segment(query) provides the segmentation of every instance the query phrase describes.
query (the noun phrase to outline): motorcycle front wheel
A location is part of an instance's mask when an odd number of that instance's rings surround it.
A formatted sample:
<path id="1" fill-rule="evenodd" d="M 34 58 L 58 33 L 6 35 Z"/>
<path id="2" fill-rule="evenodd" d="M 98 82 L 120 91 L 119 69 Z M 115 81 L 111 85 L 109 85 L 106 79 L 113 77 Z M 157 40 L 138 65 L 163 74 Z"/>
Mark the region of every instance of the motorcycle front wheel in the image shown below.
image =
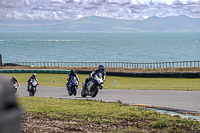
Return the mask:
<path id="1" fill-rule="evenodd" d="M 82 89 L 81 94 L 81 96 L 85 98 L 87 95 L 84 89 Z"/>
<path id="2" fill-rule="evenodd" d="M 97 94 L 99 90 L 99 86 L 94 86 L 92 90 L 91 91 L 92 94 L 91 97 L 95 97 Z"/>
<path id="3" fill-rule="evenodd" d="M 14 95 L 17 91 L 17 88 L 14 88 Z"/>
<path id="4" fill-rule="evenodd" d="M 29 93 L 29 96 L 34 96 L 35 94 L 34 88 L 32 88 Z"/>
<path id="5" fill-rule="evenodd" d="M 72 90 L 75 97 L 76 96 L 76 92 L 77 88 L 76 86 L 72 86 Z"/>
<path id="6" fill-rule="evenodd" d="M 72 94 L 68 88 L 68 92 L 69 96 L 72 96 Z"/>

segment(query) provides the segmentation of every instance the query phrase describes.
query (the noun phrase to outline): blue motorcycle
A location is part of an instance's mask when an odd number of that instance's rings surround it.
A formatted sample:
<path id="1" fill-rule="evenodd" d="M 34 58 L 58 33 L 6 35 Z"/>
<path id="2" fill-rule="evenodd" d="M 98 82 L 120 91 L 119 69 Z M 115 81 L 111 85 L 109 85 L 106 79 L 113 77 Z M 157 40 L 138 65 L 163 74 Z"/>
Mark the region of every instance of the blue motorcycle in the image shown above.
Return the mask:
<path id="1" fill-rule="evenodd" d="M 32 80 L 30 84 L 31 86 L 28 91 L 29 91 L 29 96 L 34 96 L 36 92 L 37 89 L 36 88 L 38 84 L 39 83 L 35 80 Z"/>
<path id="2" fill-rule="evenodd" d="M 84 88 L 85 84 L 84 86 L 84 82 L 82 82 L 83 90 L 82 88 L 81 95 L 82 97 L 86 97 L 88 95 L 92 97 L 95 97 L 97 94 L 100 88 L 101 89 L 103 88 L 103 84 L 104 82 L 102 78 L 102 74 L 101 73 L 97 73 L 93 79 L 92 77 L 88 83 L 87 82 L 86 88 Z"/>
<path id="3" fill-rule="evenodd" d="M 71 96 L 73 95 L 76 96 L 77 91 L 78 87 L 78 82 L 76 78 L 77 77 L 72 77 L 70 81 L 70 83 L 68 87 L 66 83 L 66 86 L 67 89 L 70 97 Z"/>

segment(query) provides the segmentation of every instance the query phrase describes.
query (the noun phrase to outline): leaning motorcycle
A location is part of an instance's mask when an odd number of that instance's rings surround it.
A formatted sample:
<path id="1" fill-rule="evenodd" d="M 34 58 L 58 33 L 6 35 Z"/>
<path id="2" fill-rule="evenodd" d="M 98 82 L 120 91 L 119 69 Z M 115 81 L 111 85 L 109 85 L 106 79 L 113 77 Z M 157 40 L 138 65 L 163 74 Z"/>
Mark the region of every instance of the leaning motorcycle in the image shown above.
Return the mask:
<path id="1" fill-rule="evenodd" d="M 72 93 L 75 97 L 77 92 L 78 86 L 78 82 L 76 78 L 77 77 L 72 77 L 70 81 L 70 83 L 68 87 L 66 83 L 66 85 L 67 91 L 68 89 L 69 96 L 72 96 Z"/>
<path id="2" fill-rule="evenodd" d="M 13 85 L 12 83 L 12 87 L 15 94 L 16 93 L 19 85 L 18 84 L 16 81 Z"/>
<path id="3" fill-rule="evenodd" d="M 35 80 L 31 80 L 30 87 L 28 91 L 29 91 L 29 96 L 34 96 L 37 90 L 36 87 L 37 89 L 38 82 Z"/>
<path id="4" fill-rule="evenodd" d="M 82 84 L 83 88 L 81 92 L 81 96 L 84 97 L 88 96 L 95 97 L 97 94 L 100 88 L 101 89 L 103 88 L 103 84 L 104 82 L 102 78 L 102 74 L 101 73 L 97 73 L 94 78 L 90 79 L 90 80 L 87 84 L 85 89 L 84 87 L 85 85 L 83 81 Z"/>

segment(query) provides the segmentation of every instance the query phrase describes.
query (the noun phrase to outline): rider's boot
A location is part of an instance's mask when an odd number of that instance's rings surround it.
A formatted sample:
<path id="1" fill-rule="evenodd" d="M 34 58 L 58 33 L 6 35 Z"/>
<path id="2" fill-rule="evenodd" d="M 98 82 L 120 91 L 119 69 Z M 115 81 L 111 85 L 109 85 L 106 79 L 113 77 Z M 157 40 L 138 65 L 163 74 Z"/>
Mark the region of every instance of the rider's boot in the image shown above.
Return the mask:
<path id="1" fill-rule="evenodd" d="M 83 87 L 83 89 L 86 89 L 86 86 L 88 82 L 88 78 L 86 78 L 85 83 Z"/>
<path id="2" fill-rule="evenodd" d="M 29 91 L 29 84 L 27 87 L 27 91 Z"/>
<path id="3" fill-rule="evenodd" d="M 67 90 L 69 90 L 68 87 L 68 85 L 66 86 Z"/>
<path id="4" fill-rule="evenodd" d="M 84 88 L 85 90 L 88 82 L 88 80 L 86 80 L 84 86 L 83 90 Z"/>

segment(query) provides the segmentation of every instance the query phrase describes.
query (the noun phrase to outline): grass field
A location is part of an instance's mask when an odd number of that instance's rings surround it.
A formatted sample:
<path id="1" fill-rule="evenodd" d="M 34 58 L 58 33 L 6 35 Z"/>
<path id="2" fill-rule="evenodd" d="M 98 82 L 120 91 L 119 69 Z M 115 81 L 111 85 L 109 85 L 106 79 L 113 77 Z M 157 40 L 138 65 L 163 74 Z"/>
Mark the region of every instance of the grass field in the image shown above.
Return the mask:
<path id="1" fill-rule="evenodd" d="M 187 119 L 183 119 L 177 115 L 173 116 L 160 114 L 145 108 L 135 107 L 130 107 L 126 105 L 120 103 L 105 103 L 100 101 L 78 100 L 67 100 L 50 98 L 32 97 L 17 97 L 19 105 L 23 108 L 24 112 L 23 116 L 22 127 L 23 132 L 29 132 L 33 131 L 38 132 L 68 132 L 72 131 L 85 132 L 200 132 L 200 122 L 195 121 Z M 106 81 L 104 85 L 106 89 L 134 89 L 169 90 L 200 90 L 200 79 L 174 78 L 139 78 L 127 77 L 107 76 Z M 66 74 L 44 74 L 38 73 L 37 77 L 41 86 L 54 86 L 65 87 L 66 80 L 68 75 Z M 27 81 L 31 73 L 10 73 L 5 75 L 10 78 L 15 75 L 21 84 L 27 84 Z M 85 78 L 89 75 L 79 74 L 80 82 L 84 82 Z M 113 85 L 113 81 L 117 81 L 117 85 Z M 55 83 L 52 81 L 55 80 Z M 81 87 L 81 84 L 78 86 Z"/>
<path id="2" fill-rule="evenodd" d="M 200 91 L 200 79 L 198 78 L 141 78 L 127 77 L 107 76 L 106 75 L 106 80 L 104 84 L 104 89 L 134 89 L 153 90 L 185 90 L 196 91 Z M 66 80 L 68 75 L 66 74 L 45 74 L 39 73 L 38 72 L 37 77 L 41 86 L 52 86 L 65 87 Z M 14 74 L 18 80 L 20 84 L 27 84 L 27 81 L 31 73 L 8 73 L 10 74 L 6 74 L 10 79 Z M 80 89 L 82 86 L 82 82 L 84 82 L 86 77 L 88 77 L 88 75 L 83 74 L 79 74 L 80 83 L 79 85 Z M 117 85 L 113 85 L 114 81 L 116 81 Z M 55 83 L 53 83 L 53 80 L 55 80 Z"/>
<path id="3" fill-rule="evenodd" d="M 153 111 L 146 109 L 147 108 L 131 107 L 127 106 L 120 103 L 104 103 L 100 101 L 76 100 L 66 100 L 50 98 L 30 97 L 18 97 L 18 101 L 20 106 L 26 110 L 26 114 L 32 114 L 30 121 L 28 118 L 28 123 L 32 122 L 30 128 L 36 127 L 32 123 L 37 122 L 36 130 L 42 126 L 38 126 L 42 124 L 41 120 L 42 121 L 50 121 L 50 127 L 54 126 L 59 127 L 64 125 L 65 128 L 61 128 L 66 131 L 68 130 L 67 125 L 69 125 L 69 128 L 73 127 L 80 128 L 80 131 L 85 131 L 90 129 L 93 132 L 103 131 L 104 132 L 150 132 L 160 132 L 164 131 L 169 132 L 200 132 L 200 122 L 195 121 L 186 119 L 183 119 L 178 116 L 162 115 Z M 43 125 L 42 127 L 45 128 L 46 125 Z M 61 121 L 61 124 L 58 122 Z M 26 130 L 29 131 L 29 129 Z"/>

